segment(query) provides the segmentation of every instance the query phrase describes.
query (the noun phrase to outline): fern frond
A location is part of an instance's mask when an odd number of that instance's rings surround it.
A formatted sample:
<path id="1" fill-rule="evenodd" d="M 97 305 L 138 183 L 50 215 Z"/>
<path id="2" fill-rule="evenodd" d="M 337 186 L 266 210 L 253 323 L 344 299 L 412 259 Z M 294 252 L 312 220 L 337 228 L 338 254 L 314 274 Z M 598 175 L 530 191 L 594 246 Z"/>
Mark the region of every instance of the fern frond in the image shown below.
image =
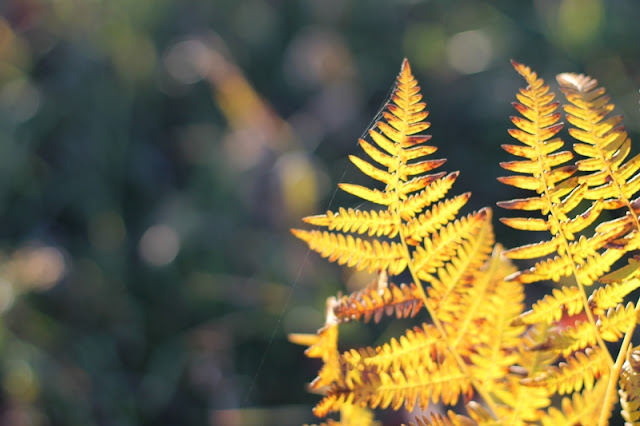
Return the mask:
<path id="1" fill-rule="evenodd" d="M 456 326 L 459 330 L 460 335 L 474 343 L 473 347 L 474 351 L 469 357 L 473 367 L 471 371 L 478 381 L 491 392 L 494 388 L 494 383 L 502 380 L 508 372 L 511 365 L 515 364 L 519 357 L 515 350 L 520 343 L 525 328 L 513 323 L 524 311 L 524 289 L 522 285 L 505 281 L 505 277 L 512 266 L 501 259 L 502 249 L 498 244 L 485 275 L 490 283 L 488 297 L 483 297 L 482 293 L 475 288 L 482 284 L 483 279 L 476 279 L 473 286 L 468 293 L 469 313 L 461 315 L 463 321 L 457 321 Z M 467 328 L 471 318 L 476 324 L 482 321 L 482 326 L 467 335 Z M 476 311 L 479 305 L 484 305 L 482 310 Z M 474 338 L 471 334 L 482 334 Z"/>
<path id="2" fill-rule="evenodd" d="M 445 197 L 445 196 L 459 175 L 459 172 L 453 172 L 448 174 L 444 173 L 433 175 L 435 178 L 426 188 L 419 192 L 411 195 L 407 198 L 400 201 L 398 208 L 399 215 L 405 220 L 410 220 L 417 213 L 422 211 L 433 203 Z"/>
<path id="3" fill-rule="evenodd" d="M 551 294 L 547 294 L 540 300 L 532 305 L 532 309 L 524 313 L 518 321 L 527 324 L 535 324 L 541 322 L 545 322 L 551 324 L 560 320 L 565 311 L 571 316 L 578 314 L 583 311 L 582 295 L 578 287 L 572 286 L 570 287 L 554 288 Z"/>
<path id="4" fill-rule="evenodd" d="M 461 310 L 454 323 L 450 324 L 449 334 L 453 342 L 451 346 L 465 356 L 469 356 L 464 346 L 475 347 L 476 344 L 497 344 L 504 348 L 511 347 L 519 342 L 519 336 L 513 341 L 514 335 L 519 335 L 523 330 L 515 325 L 511 328 L 511 324 L 522 312 L 524 295 L 522 286 L 518 284 L 505 283 L 504 279 L 515 269 L 510 261 L 503 256 L 503 247 L 497 243 L 491 257 L 483 268 L 479 269 L 460 299 Z M 498 339 L 494 333 L 500 334 Z M 502 323 L 509 320 L 509 324 Z M 438 310 L 443 308 L 438 306 Z"/>
<path id="5" fill-rule="evenodd" d="M 317 334 L 291 334 L 287 337 L 293 343 L 304 345 L 309 347 L 305 350 L 305 355 L 310 358 L 319 358 L 323 360 L 323 365 L 316 379 L 310 384 L 310 388 L 316 390 L 328 386 L 337 381 L 341 381 L 342 374 L 338 349 L 338 323 L 337 319 L 333 313 L 333 307 L 335 304 L 335 298 L 330 297 L 327 301 L 325 326 L 319 330 Z"/>
<path id="6" fill-rule="evenodd" d="M 471 379 L 461 371 L 452 357 L 443 354 L 436 370 L 428 371 L 423 365 L 416 369 L 380 371 L 375 368 L 359 368 L 346 373 L 351 379 L 348 383 L 331 385 L 326 396 L 314 409 L 314 413 L 321 417 L 332 411 L 339 409 L 343 404 L 348 403 L 367 405 L 371 408 L 390 408 L 397 410 L 403 406 L 409 411 L 413 410 L 416 403 L 424 410 L 429 404 L 429 400 L 436 402 L 441 401 L 445 404 L 451 405 L 456 403 L 461 395 L 471 395 Z"/>
<path id="7" fill-rule="evenodd" d="M 317 226 L 323 226 L 331 230 L 363 234 L 367 233 L 370 236 L 380 236 L 385 235 L 391 238 L 395 237 L 398 232 L 398 227 L 397 222 L 393 216 L 389 211 L 365 211 L 341 208 L 336 212 L 329 211 L 324 215 L 309 216 L 303 219 L 306 223 Z"/>
<path id="8" fill-rule="evenodd" d="M 368 408 L 350 404 L 344 404 L 340 409 L 340 420 L 338 421 L 329 418 L 326 422 L 321 423 L 317 426 L 381 426 L 381 422 L 375 420 L 373 412 Z M 317 425 L 310 425 L 315 426 Z"/>
<path id="9" fill-rule="evenodd" d="M 330 261 L 335 261 L 339 264 L 345 264 L 360 270 L 366 269 L 370 272 L 383 269 L 388 269 L 390 274 L 398 275 L 406 268 L 407 260 L 401 245 L 394 242 L 380 241 L 376 239 L 370 241 L 339 233 L 313 230 L 311 231 L 292 229 L 293 234 L 307 243 L 310 249 L 319 253 Z"/>
<path id="10" fill-rule="evenodd" d="M 608 283 L 594 291 L 589 298 L 589 302 L 594 312 L 599 315 L 606 311 L 607 309 L 616 307 L 623 302 L 625 297 L 630 293 L 640 287 L 640 280 L 638 277 L 640 263 L 634 259 L 629 259 L 628 265 L 619 269 L 615 272 L 602 277 L 599 281 Z"/>
<path id="11" fill-rule="evenodd" d="M 435 232 L 443 226 L 455 219 L 459 211 L 466 203 L 470 197 L 470 193 L 466 193 L 443 201 L 435 205 L 429 210 L 408 222 L 402 225 L 404 229 L 404 235 L 410 239 L 413 243 L 418 243 L 425 237 Z"/>
<path id="12" fill-rule="evenodd" d="M 635 307 L 631 301 L 627 306 L 619 305 L 615 309 L 611 308 L 607 313 L 600 316 L 595 326 L 589 322 L 579 320 L 575 320 L 573 324 L 566 328 L 558 327 L 558 329 L 549 334 L 547 341 L 540 346 L 548 350 L 562 351 L 563 355 L 568 355 L 575 351 L 583 349 L 596 344 L 597 336 L 609 342 L 616 342 L 625 335 L 636 322 L 636 316 Z"/>
<path id="13" fill-rule="evenodd" d="M 437 368 L 438 353 L 443 352 L 442 337 L 434 326 L 424 323 L 420 326 L 409 330 L 397 340 L 393 337 L 390 342 L 374 348 L 368 347 L 350 350 L 341 355 L 341 363 L 348 366 L 349 371 L 364 368 L 373 368 L 384 371 L 405 369 L 410 370 L 418 369 L 421 365 L 429 371 Z M 347 381 L 351 379 L 347 376 Z"/>
<path id="14" fill-rule="evenodd" d="M 375 281 L 365 288 L 348 295 L 338 298 L 334 308 L 334 313 L 340 322 L 345 322 L 363 320 L 366 324 L 372 317 L 377 324 L 384 315 L 394 315 L 398 318 L 404 318 L 413 317 L 419 312 L 423 305 L 420 289 L 413 283 L 397 285 L 391 283 L 381 286 Z"/>
<path id="15" fill-rule="evenodd" d="M 599 318 L 598 323 L 599 333 L 605 341 L 615 342 L 621 338 L 629 331 L 631 326 L 635 324 L 637 320 L 634 303 L 630 302 L 625 307 L 621 304 L 614 308 L 610 308 L 607 313 Z"/>
<path id="16" fill-rule="evenodd" d="M 545 386 L 552 393 L 566 394 L 581 390 L 583 387 L 588 390 L 592 389 L 596 379 L 609 372 L 609 366 L 606 354 L 597 346 L 592 349 L 588 348 L 583 352 L 577 352 L 567 359 L 567 362 L 561 362 L 558 367 L 551 367 L 541 374 L 533 378 L 528 378 L 523 380 L 523 384 L 534 386 Z"/>
<path id="17" fill-rule="evenodd" d="M 521 384 L 519 379 L 513 373 L 506 376 L 507 380 L 504 387 L 494 389 L 492 393 L 501 404 L 496 406 L 496 416 L 502 421 L 498 424 L 511 425 L 522 425 L 526 422 L 535 421 L 541 418 L 544 409 L 548 407 L 551 401 L 549 391 L 544 387 L 525 386 Z"/>
<path id="18" fill-rule="evenodd" d="M 569 133 L 581 143 L 574 144 L 574 150 L 587 158 L 576 162 L 580 171 L 591 172 L 579 178 L 588 184 L 589 188 L 585 197 L 593 200 L 601 198 L 605 200 L 605 208 L 612 209 L 625 207 L 635 215 L 636 229 L 640 227 L 637 216 L 633 211 L 630 198 L 639 190 L 637 173 L 640 168 L 640 154 L 630 160 L 626 168 L 623 163 L 630 152 L 631 143 L 622 125 L 622 115 L 608 115 L 615 108 L 605 93 L 605 88 L 597 86 L 597 80 L 581 74 L 564 73 L 557 76 L 557 81 L 570 104 L 564 106 L 568 120 L 574 127 L 569 129 Z"/>
<path id="19" fill-rule="evenodd" d="M 444 252 L 455 250 L 447 263 L 436 269 L 437 274 L 429 273 L 425 263 L 415 263 L 418 276 L 431 284 L 428 290 L 430 301 L 437 317 L 442 321 L 449 322 L 465 309 L 464 304 L 458 302 L 467 294 L 469 283 L 478 278 L 478 274 L 491 253 L 494 242 L 494 235 L 490 220 L 490 210 L 478 212 L 477 217 L 481 219 L 475 232 L 466 239 L 460 239 L 446 245 Z M 459 221 L 455 221 L 452 225 L 450 230 L 454 230 Z M 418 256 L 422 253 L 417 249 L 413 256 Z M 428 245 L 425 239 L 425 247 Z"/>
<path id="20" fill-rule="evenodd" d="M 543 426 L 572 425 L 595 425 L 600 411 L 602 407 L 602 402 L 605 394 L 606 386 L 606 382 L 600 382 L 592 390 L 586 390 L 581 393 L 574 393 L 572 398 L 564 397 L 561 403 L 561 410 L 554 407 L 549 408 L 548 412 L 541 420 Z"/>
<path id="21" fill-rule="evenodd" d="M 461 218 L 440 229 L 440 231 L 429 239 L 424 240 L 423 245 L 417 247 L 412 256 L 412 263 L 420 278 L 424 280 L 429 280 L 433 278 L 432 274 L 452 259 L 457 253 L 464 240 L 473 240 L 489 222 L 490 216 L 490 210 L 484 209 L 476 213 Z"/>
<path id="22" fill-rule="evenodd" d="M 639 347 L 635 347 L 630 352 L 625 363 L 624 363 L 620 377 L 620 387 L 619 391 L 622 410 L 621 414 L 626 421 L 625 425 L 634 425 L 640 423 L 640 351 Z"/>
<path id="23" fill-rule="evenodd" d="M 428 417 L 426 416 L 415 417 L 416 423 L 410 422 L 408 426 L 476 426 L 479 424 L 468 417 L 456 414 L 453 411 L 449 410 L 446 416 L 441 414 L 433 413 Z"/>

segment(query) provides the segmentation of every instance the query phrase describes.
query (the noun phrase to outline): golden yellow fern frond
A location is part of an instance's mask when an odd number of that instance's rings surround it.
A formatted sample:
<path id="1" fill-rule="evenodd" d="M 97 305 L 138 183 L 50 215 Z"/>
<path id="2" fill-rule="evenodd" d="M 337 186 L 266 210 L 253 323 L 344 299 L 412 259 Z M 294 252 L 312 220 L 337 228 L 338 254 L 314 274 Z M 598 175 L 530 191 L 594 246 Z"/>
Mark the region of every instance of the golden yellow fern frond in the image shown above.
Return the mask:
<path id="1" fill-rule="evenodd" d="M 416 417 L 416 423 L 410 422 L 408 426 L 476 426 L 479 424 L 468 417 L 456 414 L 453 411 L 449 410 L 446 415 L 432 413 L 429 417 L 425 416 Z"/>
<path id="2" fill-rule="evenodd" d="M 437 368 L 438 354 L 443 352 L 442 337 L 434 326 L 424 323 L 419 327 L 408 330 L 398 339 L 392 338 L 390 342 L 374 348 L 367 347 L 349 350 L 341 355 L 341 363 L 350 371 L 368 368 L 374 368 L 380 371 L 398 370 L 403 369 L 409 370 L 416 369 L 422 366 L 431 371 Z M 348 374 L 345 374 L 347 382 L 351 379 Z"/>
<path id="3" fill-rule="evenodd" d="M 524 379 L 522 383 L 533 386 L 544 386 L 552 393 L 566 394 L 581 390 L 583 387 L 588 390 L 592 389 L 596 379 L 609 373 L 609 365 L 607 355 L 597 346 L 592 349 L 588 348 L 583 352 L 577 352 L 567 358 L 567 362 L 561 362 L 558 367 L 551 367 L 542 373 L 532 378 Z"/>
<path id="4" fill-rule="evenodd" d="M 622 410 L 621 414 L 626 421 L 625 425 L 635 425 L 640 423 L 640 347 L 636 347 L 631 349 L 623 366 L 620 378 L 620 387 L 619 391 Z"/>
<path id="5" fill-rule="evenodd" d="M 579 288 L 574 286 L 567 286 L 559 289 L 554 287 L 551 294 L 547 294 L 540 300 L 534 303 L 531 310 L 524 313 L 518 321 L 527 324 L 533 324 L 541 322 L 545 322 L 549 324 L 559 321 L 565 312 L 570 316 L 576 315 L 583 311 L 583 306 L 582 295 Z"/>
<path id="6" fill-rule="evenodd" d="M 346 232 L 352 232 L 362 234 L 366 233 L 370 236 L 380 236 L 385 235 L 391 238 L 395 237 L 398 232 L 398 224 L 391 212 L 383 210 L 381 211 L 365 211 L 340 208 L 336 213 L 329 211 L 324 215 L 310 216 L 302 219 L 307 223 L 317 226 L 325 226 L 330 230 L 334 230 Z"/>
<path id="7" fill-rule="evenodd" d="M 414 243 L 418 243 L 425 237 L 434 233 L 444 225 L 452 221 L 456 218 L 460 208 L 464 206 L 470 197 L 470 193 L 464 193 L 464 194 L 445 200 L 434 205 L 431 209 L 420 215 L 412 219 L 407 223 L 402 225 L 404 230 L 404 235 Z"/>
<path id="8" fill-rule="evenodd" d="M 560 328 L 549 334 L 547 341 L 539 346 L 549 350 L 561 351 L 566 356 L 573 352 L 596 344 L 596 336 L 601 336 L 602 339 L 611 342 L 617 342 L 629 331 L 636 321 L 636 315 L 634 303 L 629 302 L 626 307 L 620 304 L 615 308 L 611 308 L 605 313 L 599 317 L 595 326 L 589 322 L 575 320 L 573 324 L 566 328 Z"/>
<path id="9" fill-rule="evenodd" d="M 306 242 L 311 250 L 315 250 L 331 262 L 335 261 L 340 264 L 371 272 L 378 270 L 388 270 L 391 275 L 398 275 L 406 268 L 407 260 L 404 249 L 399 243 L 375 240 L 370 241 L 344 234 L 314 230 L 310 231 L 293 229 L 294 235 Z"/>
<path id="10" fill-rule="evenodd" d="M 598 417 L 601 410 L 606 388 L 606 382 L 600 382 L 592 390 L 586 390 L 581 393 L 574 393 L 572 398 L 564 397 L 561 403 L 561 410 L 552 406 L 541 420 L 543 426 L 571 425 L 582 426 L 597 425 Z"/>
<path id="11" fill-rule="evenodd" d="M 411 260 L 419 278 L 428 281 L 435 279 L 434 273 L 457 255 L 458 250 L 462 245 L 465 240 L 474 240 L 487 226 L 490 226 L 490 210 L 484 209 L 476 213 L 471 214 L 449 224 L 441 229 L 429 239 L 425 239 L 422 245 L 416 247 Z"/>
<path id="12" fill-rule="evenodd" d="M 480 294 L 477 282 L 489 283 L 489 297 L 495 297 L 496 281 L 503 282 L 507 270 L 501 264 L 497 278 L 485 270 L 494 242 L 490 209 L 484 209 L 456 220 L 457 214 L 470 198 L 468 193 L 445 199 L 459 173 L 433 172 L 446 161 L 425 159 L 437 149 L 424 143 L 431 137 L 417 134 L 430 127 L 425 120 L 428 114 L 409 65 L 405 60 L 397 78 L 393 92 L 381 119 L 368 132 L 368 140 L 360 139 L 359 144 L 368 158 L 349 157 L 353 164 L 367 176 L 382 183 L 384 188 L 341 183 L 340 188 L 364 200 L 385 206 L 382 210 L 363 211 L 343 208 L 303 219 L 306 223 L 326 229 L 308 230 L 292 229 L 293 234 L 306 242 L 310 248 L 331 261 L 361 270 L 377 271 L 380 277 L 410 272 L 413 283 L 401 286 L 380 281 L 347 296 L 340 296 L 333 303 L 332 315 L 337 323 L 353 320 L 379 320 L 383 314 L 394 314 L 399 317 L 413 316 L 425 305 L 434 324 L 406 332 L 405 336 L 376 348 L 367 347 L 345 352 L 339 359 L 339 370 L 331 382 L 325 370 L 311 387 L 327 389 L 326 396 L 313 411 L 320 416 L 350 404 L 399 408 L 404 404 L 409 410 L 417 401 L 424 408 L 430 398 L 448 404 L 455 403 L 461 395 L 470 396 L 473 379 L 461 344 L 458 352 L 451 349 L 457 314 L 472 302 L 469 292 L 473 288 Z M 466 317 L 465 336 L 478 335 L 478 322 L 488 322 L 490 315 L 484 306 L 484 315 L 480 315 L 480 309 L 474 309 L 474 315 Z M 331 357 L 332 372 L 336 361 Z M 509 317 L 507 326 L 511 326 L 513 318 Z"/>
<path id="13" fill-rule="evenodd" d="M 556 112 L 559 103 L 553 101 L 554 95 L 540 77 L 528 67 L 513 61 L 514 68 L 525 78 L 528 86 L 517 94 L 518 102 L 513 104 L 523 117 L 511 117 L 512 122 L 519 128 L 509 130 L 510 135 L 526 146 L 503 145 L 504 150 L 527 160 L 500 163 L 502 168 L 531 176 L 517 175 L 499 178 L 501 182 L 524 189 L 537 191 L 538 199 L 528 199 L 512 200 L 498 203 L 502 208 L 525 210 L 538 210 L 547 215 L 547 219 L 511 218 L 501 219 L 502 222 L 517 229 L 532 230 L 549 230 L 552 236 L 552 240 L 508 250 L 507 256 L 520 259 L 537 258 L 553 253 L 558 253 L 557 258 L 539 262 L 528 271 L 515 275 L 511 279 L 518 279 L 523 283 L 555 278 L 571 274 L 573 261 L 569 255 L 569 244 L 574 238 L 574 233 L 586 224 L 573 225 L 569 214 L 583 199 L 586 185 L 579 185 L 577 178 L 572 176 L 578 168 L 573 165 L 563 165 L 574 157 L 567 151 L 555 152 L 563 146 L 562 140 L 554 137 L 561 129 L 560 113 Z"/>
<path id="14" fill-rule="evenodd" d="M 624 307 L 621 303 L 615 308 L 611 308 L 603 315 L 601 315 L 598 321 L 598 331 L 604 340 L 612 342 L 615 342 L 624 336 L 637 321 L 634 303 L 630 302 Z"/>
<path id="15" fill-rule="evenodd" d="M 631 205 L 631 198 L 640 188 L 640 176 L 637 172 L 640 168 L 640 154 L 624 163 L 631 150 L 631 142 L 623 126 L 621 115 L 608 115 L 615 108 L 605 93 L 605 88 L 597 86 L 597 80 L 581 74 L 564 73 L 557 76 L 557 81 L 570 104 L 564 106 L 568 120 L 574 127 L 569 129 L 569 133 L 580 142 L 574 145 L 574 151 L 588 158 L 576 162 L 579 170 L 588 173 L 580 177 L 581 181 L 586 182 L 589 188 L 584 197 L 594 200 L 601 199 L 605 200 L 605 208 L 614 209 L 625 207 L 633 215 L 636 229 L 640 228 L 638 217 Z"/>
<path id="16" fill-rule="evenodd" d="M 443 322 L 450 322 L 460 316 L 456 315 L 465 309 L 465 304 L 460 301 L 467 295 L 470 285 L 483 274 L 481 270 L 485 265 L 493 248 L 494 240 L 493 230 L 490 220 L 490 211 L 484 215 L 484 220 L 480 222 L 475 234 L 470 235 L 468 239 L 461 239 L 457 242 L 452 242 L 446 246 L 446 250 L 455 251 L 449 262 L 436 269 L 436 274 L 427 273 L 425 268 L 417 267 L 417 275 L 429 283 L 428 292 L 433 313 Z M 415 255 L 420 253 L 416 250 Z M 453 224 L 462 223 L 458 221 Z"/>
<path id="17" fill-rule="evenodd" d="M 340 363 L 340 355 L 338 349 L 338 322 L 333 312 L 334 298 L 329 298 L 327 302 L 325 326 L 319 330 L 317 334 L 290 334 L 288 337 L 292 343 L 309 346 L 305 351 L 305 355 L 310 358 L 319 358 L 323 360 L 323 365 L 316 379 L 310 384 L 310 388 L 316 390 L 328 386 L 333 383 L 342 379 L 342 373 Z"/>
<path id="18" fill-rule="evenodd" d="M 455 318 L 455 322 L 451 324 L 445 324 L 449 328 L 448 332 L 453 342 L 450 347 L 460 351 L 465 357 L 470 354 L 463 347 L 473 347 L 477 344 L 499 344 L 503 347 L 514 347 L 520 340 L 520 336 L 516 337 L 514 342 L 514 335 L 522 334 L 523 329 L 511 324 L 522 313 L 524 292 L 520 284 L 506 283 L 504 278 L 515 270 L 511 262 L 503 256 L 503 247 L 497 243 L 491 257 L 483 267 L 478 270 L 459 297 L 461 309 L 460 315 Z M 497 333 L 501 335 L 498 339 L 494 339 Z"/>
<path id="19" fill-rule="evenodd" d="M 520 316 L 524 309 L 524 290 L 523 285 L 504 281 L 507 274 L 513 268 L 511 264 L 501 259 L 503 251 L 501 246 L 497 245 L 493 256 L 484 274 L 475 280 L 467 296 L 468 300 L 463 305 L 467 306 L 467 310 L 456 323 L 458 336 L 457 343 L 462 338 L 470 343 L 472 351 L 469 356 L 472 365 L 471 372 L 478 382 L 489 391 L 493 391 L 497 383 L 501 383 L 509 371 L 510 366 L 517 362 L 518 356 L 515 350 L 520 343 L 526 327 L 519 325 L 514 325 L 514 320 Z M 488 281 L 486 291 L 482 287 L 484 278 Z"/>
<path id="20" fill-rule="evenodd" d="M 625 297 L 630 293 L 640 287 L 640 278 L 638 278 L 640 262 L 633 258 L 629 260 L 628 265 L 619 269 L 615 272 L 607 275 L 600 278 L 600 281 L 607 284 L 595 290 L 589 298 L 589 302 L 594 312 L 599 315 L 603 313 L 610 308 L 614 308 L 623 302 Z"/>
<path id="21" fill-rule="evenodd" d="M 344 404 L 340 410 L 340 421 L 329 419 L 325 422 L 318 424 L 317 426 L 381 426 L 381 422 L 375 420 L 373 413 L 370 409 L 356 405 L 348 404 Z M 317 425 L 310 425 L 315 426 Z"/>
<path id="22" fill-rule="evenodd" d="M 550 397 L 550 393 L 546 388 L 542 387 L 525 386 L 520 383 L 520 379 L 514 374 L 509 374 L 506 378 L 505 387 L 493 389 L 492 393 L 500 403 L 496 408 L 496 416 L 502 421 L 498 424 L 511 425 L 521 425 L 528 424 L 541 418 L 544 412 L 551 402 Z"/>
<path id="23" fill-rule="evenodd" d="M 390 408 L 397 410 L 404 406 L 409 411 L 413 410 L 416 403 L 424 410 L 428 405 L 430 400 L 434 402 L 442 401 L 445 405 L 455 405 L 461 396 L 469 396 L 472 390 L 470 377 L 461 371 L 456 362 L 449 354 L 443 352 L 435 370 L 429 372 L 426 367 L 421 365 L 414 369 L 391 369 L 383 372 L 376 367 L 368 367 L 364 368 L 360 365 L 355 369 L 347 371 L 344 375 L 350 379 L 344 383 L 334 383 L 329 389 L 326 396 L 314 409 L 314 413 L 319 416 L 325 416 L 328 412 L 338 410 L 344 403 L 366 405 L 372 408 Z M 348 368 L 350 364 L 343 364 L 343 368 Z"/>
<path id="24" fill-rule="evenodd" d="M 362 319 L 366 324 L 373 318 L 376 323 L 380 321 L 383 315 L 394 315 L 398 318 L 414 317 L 424 305 L 419 288 L 414 283 L 397 285 L 392 283 L 382 286 L 375 280 L 372 284 L 363 289 L 338 298 L 333 311 L 340 322 L 357 321 Z"/>
<path id="25" fill-rule="evenodd" d="M 386 270 L 393 276 L 403 272 L 410 258 L 406 244 L 414 245 L 453 220 L 457 212 L 467 201 L 468 193 L 439 203 L 419 217 L 414 217 L 430 204 L 443 198 L 458 174 L 447 174 L 443 172 L 428 174 L 444 163 L 443 159 L 428 160 L 424 158 L 436 151 L 435 147 L 424 144 L 431 136 L 417 134 L 431 126 L 425 119 L 429 113 L 425 111 L 426 104 L 421 101 L 420 88 L 412 74 L 409 63 L 405 60 L 396 81 L 395 87 L 383 116 L 368 133 L 373 143 L 360 139 L 359 144 L 371 160 L 365 160 L 356 156 L 350 156 L 351 160 L 360 171 L 385 185 L 384 189 L 368 188 L 364 186 L 344 183 L 338 184 L 343 190 L 365 200 L 386 206 L 386 210 L 364 211 L 340 208 L 337 212 L 327 211 L 325 215 L 311 216 L 304 219 L 309 224 L 328 228 L 328 231 L 315 230 L 311 231 L 292 229 L 293 234 L 306 242 L 310 248 L 333 261 L 369 271 Z M 385 237 L 368 239 L 353 236 L 348 233 L 366 234 L 370 237 Z M 401 230 L 400 243 L 388 240 L 398 237 Z"/>

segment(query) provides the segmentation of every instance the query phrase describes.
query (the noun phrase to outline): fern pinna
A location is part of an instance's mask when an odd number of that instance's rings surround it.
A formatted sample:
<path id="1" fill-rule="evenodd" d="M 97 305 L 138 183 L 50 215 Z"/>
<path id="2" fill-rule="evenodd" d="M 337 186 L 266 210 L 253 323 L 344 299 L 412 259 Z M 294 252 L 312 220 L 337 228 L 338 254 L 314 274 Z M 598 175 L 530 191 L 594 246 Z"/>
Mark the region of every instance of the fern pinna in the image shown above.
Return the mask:
<path id="1" fill-rule="evenodd" d="M 504 183 L 535 192 L 533 196 L 499 203 L 500 207 L 527 212 L 521 216 L 500 219 L 514 229 L 550 232 L 550 239 L 507 250 L 495 243 L 489 207 L 465 216 L 459 214 L 471 194 L 447 195 L 459 173 L 435 172 L 446 160 L 429 158 L 436 150 L 422 132 L 430 126 L 418 84 L 405 59 L 382 117 L 359 143 L 368 158 L 349 157 L 360 171 L 383 184 L 378 188 L 342 183 L 339 188 L 361 199 L 382 206 L 379 210 L 341 209 L 303 220 L 321 229 L 291 231 L 329 261 L 377 273 L 378 278 L 360 291 L 328 298 L 325 324 L 316 335 L 292 335 L 290 340 L 308 346 L 306 356 L 322 359 L 323 366 L 309 388 L 325 395 L 313 411 L 319 418 L 339 411 L 339 420 L 329 419 L 326 424 L 359 425 L 376 424 L 371 408 L 424 409 L 431 404 L 455 405 L 462 401 L 466 412 L 416 416 L 417 425 L 498 424 L 586 425 L 607 423 L 616 400 L 619 379 L 624 419 L 634 423 L 640 416 L 637 374 L 640 356 L 630 349 L 638 308 L 632 303 L 624 305 L 625 296 L 640 286 L 637 258 L 622 259 L 639 245 L 638 202 L 633 198 L 640 187 L 640 155 L 629 159 L 630 141 L 619 116 L 609 116 L 613 106 L 595 80 L 581 75 L 561 74 L 557 79 L 567 100 L 565 110 L 571 136 L 577 140 L 572 150 L 584 158 L 574 161 L 574 152 L 563 150 L 559 106 L 549 88 L 528 66 L 512 63 L 529 85 L 517 95 L 515 126 L 509 133 L 522 144 L 502 145 L 506 151 L 524 159 L 501 163 L 503 168 L 519 174 L 499 179 Z M 400 317 L 428 316 L 421 324 L 383 345 L 339 351 L 339 325 L 349 321 L 379 321 L 384 314 Z M 524 284 L 542 281 L 560 281 L 564 283 L 524 312 Z M 509 259 L 536 259 L 534 266 L 517 271 Z M 614 357 L 604 342 L 614 342 L 624 340 Z M 558 406 L 550 405 L 555 394 L 561 395 Z M 410 282 L 398 283 L 405 276 Z"/>

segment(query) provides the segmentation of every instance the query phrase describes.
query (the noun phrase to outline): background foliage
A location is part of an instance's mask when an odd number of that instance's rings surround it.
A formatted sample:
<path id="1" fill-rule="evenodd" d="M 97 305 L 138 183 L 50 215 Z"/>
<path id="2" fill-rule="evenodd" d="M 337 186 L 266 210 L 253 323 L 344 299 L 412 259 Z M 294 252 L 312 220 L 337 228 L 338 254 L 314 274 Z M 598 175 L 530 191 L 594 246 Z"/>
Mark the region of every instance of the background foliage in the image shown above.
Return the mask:
<path id="1" fill-rule="evenodd" d="M 473 191 L 469 211 L 517 196 L 498 184 L 500 153 L 519 80 L 508 61 L 509 57 L 533 66 L 549 82 L 561 71 L 588 72 L 609 90 L 634 139 L 638 140 L 640 69 L 638 5 L 634 0 L 440 1 L 372 1 L 306 0 L 295 2 L 257 0 L 6 0 L 0 3 L 0 327 L 0 423 L 18 425 L 297 424 L 311 420 L 310 406 L 318 398 L 303 391 L 317 367 L 304 359 L 301 349 L 286 342 L 285 333 L 314 331 L 322 322 L 323 299 L 339 290 L 365 285 L 370 280 L 321 261 L 287 232 L 302 216 L 350 202 L 348 196 L 332 192 L 336 182 L 359 178 L 345 157 L 356 150 L 356 140 L 385 100 L 403 57 L 409 57 L 431 112 L 433 141 L 450 170 L 462 170 L 455 192 Z M 346 328 L 354 342 L 369 342 L 400 332 L 400 328 Z M 496 225 L 497 238 L 509 248 L 517 244 L 502 225 Z"/>

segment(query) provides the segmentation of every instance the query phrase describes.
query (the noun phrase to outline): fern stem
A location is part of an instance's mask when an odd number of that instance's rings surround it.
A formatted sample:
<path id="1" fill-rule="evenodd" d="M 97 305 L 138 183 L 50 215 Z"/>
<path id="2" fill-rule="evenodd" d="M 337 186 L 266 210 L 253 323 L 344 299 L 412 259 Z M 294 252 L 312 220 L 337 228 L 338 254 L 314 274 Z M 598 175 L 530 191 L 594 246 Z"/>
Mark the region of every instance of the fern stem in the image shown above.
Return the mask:
<path id="1" fill-rule="evenodd" d="M 609 377 L 601 414 L 599 419 L 598 426 L 605 426 L 611 414 L 613 404 L 612 400 L 618 387 L 618 379 L 621 373 L 623 365 L 626 359 L 628 350 L 631 343 L 632 336 L 636 327 L 636 321 L 634 321 L 629 328 L 626 333 L 618 354 L 615 364 L 612 369 Z M 634 310 L 636 317 L 640 311 L 640 299 L 639 299 Z"/>
<path id="2" fill-rule="evenodd" d="M 469 371 L 467 365 L 457 351 L 451 346 L 444 327 L 438 318 L 430 305 L 429 301 L 421 281 L 418 277 L 411 261 L 406 263 L 411 276 L 419 290 L 420 296 L 427 311 L 432 320 L 434 325 L 438 331 L 445 339 L 447 348 L 454 357 L 459 367 L 464 374 L 469 377 L 473 387 L 487 405 L 493 414 L 497 413 L 495 403 L 491 397 L 478 382 Z M 400 227 L 399 235 L 403 248 L 408 259 L 411 259 L 410 253 L 402 227 Z"/>

